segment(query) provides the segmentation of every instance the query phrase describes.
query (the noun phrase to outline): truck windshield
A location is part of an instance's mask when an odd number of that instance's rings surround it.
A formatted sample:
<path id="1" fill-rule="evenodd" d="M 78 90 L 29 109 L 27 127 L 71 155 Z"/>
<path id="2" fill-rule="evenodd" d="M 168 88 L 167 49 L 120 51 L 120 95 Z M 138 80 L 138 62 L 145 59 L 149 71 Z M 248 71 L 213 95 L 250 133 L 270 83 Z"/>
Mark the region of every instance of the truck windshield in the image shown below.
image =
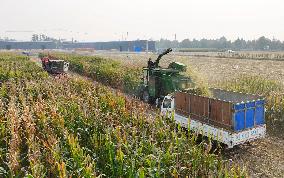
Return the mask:
<path id="1" fill-rule="evenodd" d="M 163 104 L 163 108 L 171 108 L 171 101 L 173 100 L 166 98 L 165 97 Z"/>

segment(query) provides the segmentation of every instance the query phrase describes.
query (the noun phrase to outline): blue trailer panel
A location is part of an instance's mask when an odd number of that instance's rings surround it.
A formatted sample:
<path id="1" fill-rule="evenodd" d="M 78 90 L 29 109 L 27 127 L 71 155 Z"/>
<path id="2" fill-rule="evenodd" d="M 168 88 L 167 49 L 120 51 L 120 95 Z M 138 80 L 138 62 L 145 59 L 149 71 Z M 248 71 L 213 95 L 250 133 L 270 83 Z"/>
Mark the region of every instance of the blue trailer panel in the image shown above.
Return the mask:
<path id="1" fill-rule="evenodd" d="M 243 110 L 237 110 L 235 113 L 234 128 L 235 131 L 241 130 L 245 129 L 245 118 L 244 120 L 245 116 L 245 111 Z"/>
<path id="2" fill-rule="evenodd" d="M 235 131 L 240 131 L 245 129 L 252 128 L 258 125 L 261 125 L 265 123 L 264 111 L 264 100 L 260 99 L 259 100 L 245 103 L 241 103 L 235 104 L 235 105 L 234 109 L 235 113 L 233 117 L 234 123 L 235 123 L 234 128 Z"/>

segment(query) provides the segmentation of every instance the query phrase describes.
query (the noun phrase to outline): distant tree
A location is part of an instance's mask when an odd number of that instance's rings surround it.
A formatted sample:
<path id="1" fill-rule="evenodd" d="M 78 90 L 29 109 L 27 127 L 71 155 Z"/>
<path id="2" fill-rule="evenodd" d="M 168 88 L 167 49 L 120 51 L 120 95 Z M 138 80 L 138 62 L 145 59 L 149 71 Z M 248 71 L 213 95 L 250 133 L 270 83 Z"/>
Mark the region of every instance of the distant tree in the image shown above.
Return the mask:
<path id="1" fill-rule="evenodd" d="M 161 48 L 170 48 L 168 47 L 175 48 L 213 48 L 222 50 L 223 49 L 245 50 L 284 50 L 284 42 L 275 39 L 271 40 L 263 36 L 259 38 L 256 40 L 249 40 L 247 41 L 242 38 L 239 38 L 234 41 L 228 41 L 224 36 L 218 39 L 206 39 L 204 38 L 200 40 L 193 39 L 192 41 L 188 39 L 185 39 L 180 42 L 176 41 L 173 41 L 165 39 L 160 39 L 160 40 L 156 42 L 156 46 L 158 49 Z"/>
<path id="2" fill-rule="evenodd" d="M 165 39 L 160 39 L 160 41 L 158 41 L 156 45 L 158 49 L 159 48 L 163 48 L 161 49 L 166 48 L 175 48 L 179 46 L 179 42 L 177 41 L 172 41 Z"/>
<path id="3" fill-rule="evenodd" d="M 49 41 L 58 42 L 61 41 L 54 38 L 46 36 L 48 35 L 43 34 L 33 34 L 32 37 L 32 41 Z"/>
<path id="4" fill-rule="evenodd" d="M 270 46 L 271 42 L 271 40 L 267 38 L 266 38 L 263 36 L 259 38 L 256 42 L 256 48 L 259 50 L 263 50 L 267 49 L 267 46 Z"/>
<path id="5" fill-rule="evenodd" d="M 185 39 L 180 43 L 180 47 L 183 48 L 191 48 L 192 46 L 191 45 L 191 41 L 189 39 Z"/>
<path id="6" fill-rule="evenodd" d="M 39 38 L 37 34 L 33 34 L 32 37 L 32 41 L 35 41 L 33 42 L 38 41 L 39 41 Z"/>
<path id="7" fill-rule="evenodd" d="M 224 36 L 222 37 L 218 40 L 219 44 L 218 43 L 218 48 L 224 49 L 228 47 L 228 41 L 227 40 Z"/>
<path id="8" fill-rule="evenodd" d="M 246 49 L 247 47 L 247 42 L 243 39 L 238 38 L 238 39 L 233 42 L 232 44 L 232 48 L 237 50 Z"/>
<path id="9" fill-rule="evenodd" d="M 281 50 L 282 46 L 282 44 L 280 40 L 274 39 L 271 41 L 270 48 L 272 50 Z"/>

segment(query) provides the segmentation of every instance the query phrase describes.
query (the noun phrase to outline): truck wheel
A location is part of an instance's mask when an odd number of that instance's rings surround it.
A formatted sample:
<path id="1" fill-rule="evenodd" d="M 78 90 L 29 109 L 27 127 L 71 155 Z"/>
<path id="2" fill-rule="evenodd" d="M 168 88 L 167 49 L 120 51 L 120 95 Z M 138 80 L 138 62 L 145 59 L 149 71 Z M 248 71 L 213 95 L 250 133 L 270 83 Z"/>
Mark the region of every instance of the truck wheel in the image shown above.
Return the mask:
<path id="1" fill-rule="evenodd" d="M 150 99 L 149 93 L 146 89 L 145 91 L 144 89 L 142 98 L 144 102 L 149 103 Z"/>

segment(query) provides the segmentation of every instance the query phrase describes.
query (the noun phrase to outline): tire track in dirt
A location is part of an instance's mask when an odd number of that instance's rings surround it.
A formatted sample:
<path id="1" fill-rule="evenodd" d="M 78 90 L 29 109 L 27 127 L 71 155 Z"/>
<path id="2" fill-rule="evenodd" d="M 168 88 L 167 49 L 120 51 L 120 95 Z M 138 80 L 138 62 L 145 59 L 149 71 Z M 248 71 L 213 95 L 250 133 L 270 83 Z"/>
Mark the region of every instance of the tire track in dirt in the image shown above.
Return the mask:
<path id="1" fill-rule="evenodd" d="M 242 165 L 246 165 L 248 169 L 249 173 L 251 177 L 280 177 L 278 178 L 284 177 L 284 140 L 274 137 L 267 136 L 266 138 L 248 144 L 244 144 L 236 147 L 230 150 L 224 151 L 224 157 L 228 159 L 232 159 L 233 161 Z"/>

